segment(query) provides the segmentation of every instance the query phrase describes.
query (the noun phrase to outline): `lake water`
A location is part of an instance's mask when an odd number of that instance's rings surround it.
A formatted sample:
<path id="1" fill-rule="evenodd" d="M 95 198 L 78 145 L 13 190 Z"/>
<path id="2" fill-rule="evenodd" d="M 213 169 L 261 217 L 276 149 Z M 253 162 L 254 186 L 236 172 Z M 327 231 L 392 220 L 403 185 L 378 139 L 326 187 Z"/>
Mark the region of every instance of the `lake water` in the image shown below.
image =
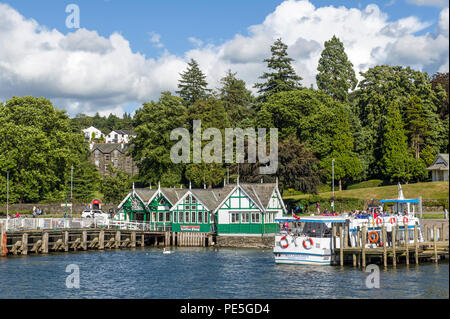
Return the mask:
<path id="1" fill-rule="evenodd" d="M 0 298 L 163 298 L 180 299 L 191 298 L 198 299 L 221 298 L 229 299 L 278 298 L 300 299 L 307 298 L 449 298 L 449 265 L 447 261 L 438 264 L 428 263 L 419 265 L 401 266 L 385 271 L 380 266 L 380 288 L 366 289 L 366 279 L 369 274 L 351 267 L 283 265 L 275 264 L 270 250 L 210 248 L 175 248 L 173 254 L 163 254 L 161 249 L 153 248 L 138 248 L 133 250 L 91 251 L 85 252 L 0 258 Z M 66 279 L 70 274 L 65 268 L 72 264 L 78 265 L 80 274 L 80 289 L 66 288 Z"/>

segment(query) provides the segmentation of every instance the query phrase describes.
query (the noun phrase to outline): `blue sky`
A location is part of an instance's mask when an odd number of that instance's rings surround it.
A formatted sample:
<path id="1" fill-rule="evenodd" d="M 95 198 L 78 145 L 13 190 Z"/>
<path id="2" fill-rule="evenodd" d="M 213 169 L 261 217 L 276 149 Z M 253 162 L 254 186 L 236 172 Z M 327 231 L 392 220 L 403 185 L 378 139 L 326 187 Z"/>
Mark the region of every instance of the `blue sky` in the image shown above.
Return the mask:
<path id="1" fill-rule="evenodd" d="M 80 112 L 92 114 L 98 111 L 102 114 L 129 112 L 135 110 L 142 102 L 158 98 L 161 90 L 175 91 L 178 78 L 190 58 L 196 58 L 206 75 L 211 88 L 215 88 L 227 69 L 237 72 L 250 89 L 265 69 L 263 60 L 269 53 L 270 44 L 280 36 L 289 46 L 289 53 L 295 60 L 294 68 L 303 78 L 304 86 L 314 85 L 317 61 L 325 41 L 335 34 L 342 40 L 357 73 L 377 64 L 407 65 L 429 73 L 448 71 L 448 0 L 432 0 L 333 1 L 325 0 L 240 0 L 215 1 L 207 0 L 130 0 L 77 0 L 69 1 L 47 0 L 34 1 L 24 0 L 0 0 L 0 101 L 15 95 L 27 94 L 45 96 L 72 115 Z M 67 14 L 64 8 L 72 3 L 80 7 L 81 29 L 68 29 L 65 24 Z"/>

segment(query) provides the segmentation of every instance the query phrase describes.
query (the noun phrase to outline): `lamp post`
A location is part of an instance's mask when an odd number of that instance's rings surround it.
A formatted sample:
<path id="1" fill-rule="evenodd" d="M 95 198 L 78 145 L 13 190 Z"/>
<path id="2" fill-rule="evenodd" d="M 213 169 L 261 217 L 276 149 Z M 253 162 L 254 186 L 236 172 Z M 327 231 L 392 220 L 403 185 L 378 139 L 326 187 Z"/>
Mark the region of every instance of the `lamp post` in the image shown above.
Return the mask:
<path id="1" fill-rule="evenodd" d="M 7 191 L 6 208 L 6 216 L 8 220 L 9 217 L 9 171 L 7 171 Z"/>
<path id="2" fill-rule="evenodd" d="M 73 203 L 73 166 L 72 164 L 71 171 L 71 199 L 70 214 L 71 219 L 73 216 L 72 217 Z"/>

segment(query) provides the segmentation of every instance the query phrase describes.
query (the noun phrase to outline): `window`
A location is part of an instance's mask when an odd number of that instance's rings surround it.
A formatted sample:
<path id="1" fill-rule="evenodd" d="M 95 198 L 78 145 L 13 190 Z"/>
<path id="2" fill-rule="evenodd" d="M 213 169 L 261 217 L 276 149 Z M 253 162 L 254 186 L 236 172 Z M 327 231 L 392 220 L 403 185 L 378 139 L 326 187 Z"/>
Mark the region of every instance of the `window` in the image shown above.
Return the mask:
<path id="1" fill-rule="evenodd" d="M 173 215 L 173 222 L 176 223 L 178 222 L 178 215 L 179 214 L 175 213 Z"/>
<path id="2" fill-rule="evenodd" d="M 203 212 L 198 212 L 198 223 L 203 223 Z"/>
<path id="3" fill-rule="evenodd" d="M 185 199 L 185 203 L 188 204 L 190 203 L 190 196 L 187 196 Z"/>
<path id="4" fill-rule="evenodd" d="M 191 221 L 192 223 L 196 223 L 196 212 L 193 212 L 191 217 Z"/>
<path id="5" fill-rule="evenodd" d="M 164 218 L 163 213 L 159 213 L 159 220 L 157 221 L 162 222 L 164 221 Z"/>
<path id="6" fill-rule="evenodd" d="M 192 206 L 191 205 L 191 210 L 195 211 L 196 209 L 196 205 Z"/>
<path id="7" fill-rule="evenodd" d="M 241 213 L 241 223 L 249 223 L 249 213 Z"/>
<path id="8" fill-rule="evenodd" d="M 254 223 L 260 223 L 260 213 L 252 213 L 251 216 L 251 222 Z"/>
<path id="9" fill-rule="evenodd" d="M 237 213 L 231 213 L 231 223 L 239 223 L 239 214 Z"/>
<path id="10" fill-rule="evenodd" d="M 105 156 L 105 160 L 108 161 L 110 160 L 110 155 L 108 154 L 106 155 Z"/>
<path id="11" fill-rule="evenodd" d="M 183 223 L 183 212 L 179 212 L 178 214 L 179 218 L 178 222 L 181 223 Z"/>
<path id="12" fill-rule="evenodd" d="M 114 159 L 113 165 L 115 166 L 113 167 L 118 167 L 119 165 L 118 164 L 118 160 L 116 159 Z"/>
<path id="13" fill-rule="evenodd" d="M 97 148 L 97 151 L 96 149 L 94 154 L 96 158 L 100 157 L 100 152 Z"/>
<path id="14" fill-rule="evenodd" d="M 168 212 L 166 212 L 166 222 L 170 222 L 170 213 Z"/>
<path id="15" fill-rule="evenodd" d="M 189 212 L 185 212 L 185 223 L 189 223 L 190 222 L 190 218 L 189 214 L 191 214 Z"/>
<path id="16" fill-rule="evenodd" d="M 95 160 L 95 166 L 98 167 L 99 167 L 99 160 Z"/>
<path id="17" fill-rule="evenodd" d="M 196 199 L 194 198 L 192 198 L 191 201 L 192 204 L 196 204 Z"/>

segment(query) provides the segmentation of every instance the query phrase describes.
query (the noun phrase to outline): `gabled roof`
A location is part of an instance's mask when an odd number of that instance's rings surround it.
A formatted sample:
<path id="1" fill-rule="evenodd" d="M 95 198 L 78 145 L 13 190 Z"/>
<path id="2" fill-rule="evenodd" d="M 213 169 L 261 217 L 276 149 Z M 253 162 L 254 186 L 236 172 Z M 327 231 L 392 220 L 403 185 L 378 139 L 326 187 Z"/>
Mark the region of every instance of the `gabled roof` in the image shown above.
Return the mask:
<path id="1" fill-rule="evenodd" d="M 114 151 L 115 150 L 117 150 L 123 154 L 126 154 L 130 147 L 130 144 L 112 143 L 97 143 L 95 144 L 94 144 L 91 150 L 91 152 L 92 152 L 98 149 L 98 150 L 104 154 L 108 154 Z"/>
<path id="2" fill-rule="evenodd" d="M 184 195 L 185 195 L 188 190 L 189 189 L 181 188 L 167 188 L 163 187 L 160 189 L 163 194 L 173 207 Z"/>
<path id="3" fill-rule="evenodd" d="M 128 130 L 113 130 L 109 133 L 107 134 L 109 135 L 113 132 L 115 132 L 121 134 L 132 136 L 136 136 L 136 133 Z"/>
<path id="4" fill-rule="evenodd" d="M 157 189 L 139 188 L 135 188 L 135 191 L 140 198 L 141 198 L 145 205 L 146 204 L 149 203 L 148 202 L 153 196 L 157 191 Z"/>
<path id="5" fill-rule="evenodd" d="M 426 170 L 448 170 L 449 168 L 449 154 L 447 153 L 439 153 L 437 157 L 433 163 L 430 167 L 426 168 Z"/>

